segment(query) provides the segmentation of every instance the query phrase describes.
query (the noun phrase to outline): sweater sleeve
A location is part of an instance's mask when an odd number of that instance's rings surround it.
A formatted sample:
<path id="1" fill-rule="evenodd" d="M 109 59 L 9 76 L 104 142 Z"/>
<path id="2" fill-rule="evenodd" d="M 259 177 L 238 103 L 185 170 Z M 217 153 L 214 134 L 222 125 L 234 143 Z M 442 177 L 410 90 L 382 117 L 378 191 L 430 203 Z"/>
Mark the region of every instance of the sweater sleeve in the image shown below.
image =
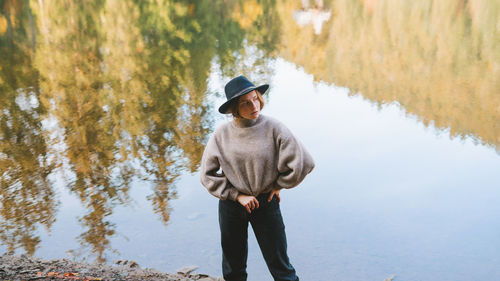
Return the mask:
<path id="1" fill-rule="evenodd" d="M 220 199 L 225 200 L 229 199 L 235 201 L 237 200 L 239 193 L 236 189 L 229 181 L 223 173 L 218 173 L 220 166 L 220 152 L 217 144 L 215 138 L 215 133 L 210 138 L 205 148 L 201 161 L 200 176 L 201 184 L 214 196 Z"/>
<path id="2" fill-rule="evenodd" d="M 312 171 L 315 165 L 312 157 L 302 144 L 286 129 L 287 134 L 283 135 L 278 138 L 279 151 L 278 160 L 278 169 L 279 175 L 276 183 L 279 188 L 293 188 L 302 182 L 306 176 L 308 174 Z"/>

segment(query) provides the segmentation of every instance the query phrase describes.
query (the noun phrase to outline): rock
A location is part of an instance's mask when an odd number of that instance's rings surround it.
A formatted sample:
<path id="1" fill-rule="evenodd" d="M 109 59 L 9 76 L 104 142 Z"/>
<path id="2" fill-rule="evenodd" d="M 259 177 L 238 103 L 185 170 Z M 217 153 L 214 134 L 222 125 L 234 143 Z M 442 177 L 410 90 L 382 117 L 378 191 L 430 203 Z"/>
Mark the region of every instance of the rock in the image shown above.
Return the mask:
<path id="1" fill-rule="evenodd" d="M 194 266 L 194 265 L 192 266 L 187 266 L 177 270 L 177 273 L 184 275 L 186 275 L 190 274 L 190 273 L 198 268 L 198 266 Z"/>
<path id="2" fill-rule="evenodd" d="M 48 272 L 53 271 L 54 268 L 55 270 L 55 267 L 49 267 L 45 268 L 42 272 L 42 275 L 45 276 L 46 276 Z"/>
<path id="3" fill-rule="evenodd" d="M 132 260 L 130 260 L 128 264 L 128 265 L 130 268 L 134 268 L 139 267 L 138 263 Z"/>
<path id="4" fill-rule="evenodd" d="M 204 277 L 200 279 L 197 280 L 200 281 L 217 281 L 218 279 L 211 277 Z"/>
<path id="5" fill-rule="evenodd" d="M 138 263 L 132 260 L 115 260 L 114 263 L 118 265 L 126 266 L 130 268 L 135 268 L 139 267 Z"/>

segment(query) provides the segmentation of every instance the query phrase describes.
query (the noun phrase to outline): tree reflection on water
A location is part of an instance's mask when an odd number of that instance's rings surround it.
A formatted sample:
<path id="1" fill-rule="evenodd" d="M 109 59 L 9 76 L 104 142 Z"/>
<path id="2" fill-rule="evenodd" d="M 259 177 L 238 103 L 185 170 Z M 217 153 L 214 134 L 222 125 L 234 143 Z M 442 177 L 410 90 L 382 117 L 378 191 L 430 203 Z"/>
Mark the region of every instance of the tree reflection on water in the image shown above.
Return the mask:
<path id="1" fill-rule="evenodd" d="M 332 19 L 324 24 L 321 35 L 315 35 L 312 28 L 303 28 L 294 23 L 294 18 L 285 16 L 291 13 L 301 5 L 290 1 L 281 7 L 280 13 L 283 20 L 282 42 L 279 53 L 281 57 L 303 67 L 305 71 L 314 75 L 314 79 L 349 88 L 352 95 L 359 95 L 380 106 L 396 102 L 409 114 L 415 116 L 426 125 L 449 131 L 452 137 L 472 137 L 478 142 L 488 145 L 500 151 L 500 73 L 500 2 L 476 0 L 468 1 L 432 1 L 366 0 L 360 1 L 337 0 L 325 2 L 326 7 L 332 10 Z M 299 44 L 293 42 L 309 42 Z"/>
<path id="2" fill-rule="evenodd" d="M 59 206 L 50 176 L 64 175 L 66 188 L 78 197 L 87 212 L 79 218 L 84 230 L 77 240 L 101 262 L 105 261 L 116 226 L 109 218 L 116 206 L 128 203 L 131 182 L 137 179 L 152 182 L 153 190 L 148 199 L 164 225 L 170 221 L 170 202 L 176 195 L 175 183 L 182 173 L 197 171 L 206 138 L 213 128 L 212 112 L 207 81 L 214 65 L 222 77 L 228 78 L 240 73 L 248 74 L 256 83 L 266 81 L 272 74 L 270 63 L 278 56 L 295 63 L 313 75 L 315 79 L 343 86 L 378 104 L 397 102 L 410 114 L 416 115 L 423 123 L 450 130 L 451 136 L 470 136 L 499 150 L 500 144 L 500 81 L 499 32 L 500 4 L 494 1 L 399 1 L 395 0 L 363 1 L 339 0 L 321 2 L 325 11 L 331 11 L 331 17 L 322 23 L 321 32 L 308 25 L 297 25 L 292 14 L 302 8 L 300 1 L 279 0 L 223 1 L 151 1 L 47 1 L 10 0 L 1 2 L 0 29 L 0 239 L 10 252 L 21 249 L 33 255 L 40 244 L 38 228 L 43 225 L 50 232 Z"/>
<path id="3" fill-rule="evenodd" d="M 207 79 L 215 58 L 223 74 L 230 76 L 242 70 L 238 62 L 247 59 L 244 50 L 248 37 L 265 52 L 244 71 L 266 73 L 266 64 L 271 58 L 273 40 L 260 24 L 243 27 L 226 11 L 238 7 L 237 3 L 202 1 L 177 3 L 173 1 L 110 1 L 6 1 L 0 16 L 1 80 L 0 182 L 1 218 L 0 238 L 11 253 L 19 248 L 33 255 L 40 243 L 36 227 L 42 223 L 49 231 L 54 222 L 58 204 L 49 175 L 64 175 L 67 188 L 79 198 L 86 211 L 79 220 L 85 230 L 78 238 L 82 246 L 89 249 L 99 262 L 106 261 L 106 251 L 111 250 L 110 239 L 115 233 L 116 225 L 109 219 L 115 206 L 128 203 L 131 180 L 138 179 L 153 183 L 152 193 L 148 198 L 163 223 L 167 224 L 170 218 L 169 202 L 176 194 L 175 181 L 185 171 L 197 171 L 207 134 L 212 130 L 211 107 L 207 101 Z M 23 95 L 36 102 L 36 106 L 25 109 L 17 101 Z M 262 13 L 249 20 L 250 24 L 267 16 Z"/>
<path id="4" fill-rule="evenodd" d="M 33 66 L 33 39 L 31 31 L 33 27 L 30 23 L 31 15 L 27 13 L 21 13 L 22 4 L 6 2 L 0 18 L 0 50 L 0 200 L 0 239 L 10 252 L 21 246 L 28 254 L 33 254 L 41 241 L 35 232 L 40 224 L 49 230 L 55 220 L 55 213 L 58 204 L 54 198 L 55 193 L 48 178 L 55 167 L 55 161 L 49 157 L 49 145 L 46 140 L 46 135 L 42 130 L 41 117 L 47 114 L 46 108 L 38 102 L 37 95 L 39 91 L 38 78 L 38 72 Z"/>

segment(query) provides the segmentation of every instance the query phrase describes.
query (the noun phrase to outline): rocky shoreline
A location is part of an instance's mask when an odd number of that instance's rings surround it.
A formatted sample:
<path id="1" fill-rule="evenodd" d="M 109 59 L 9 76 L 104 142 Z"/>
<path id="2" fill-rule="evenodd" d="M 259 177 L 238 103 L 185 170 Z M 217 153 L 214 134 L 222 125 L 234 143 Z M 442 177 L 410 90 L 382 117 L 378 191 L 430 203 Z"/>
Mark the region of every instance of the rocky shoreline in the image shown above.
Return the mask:
<path id="1" fill-rule="evenodd" d="M 141 269 L 136 262 L 129 260 L 116 260 L 114 265 L 102 265 L 71 261 L 66 259 L 48 260 L 43 260 L 33 257 L 25 255 L 16 255 L 4 254 L 0 256 L 0 280 L 24 280 L 28 281 L 33 280 L 74 280 L 93 281 L 105 280 L 116 281 L 120 280 L 179 281 L 220 281 L 224 279 L 209 276 L 205 274 L 196 274 L 192 272 L 198 267 L 191 266 L 180 269 L 175 274 L 162 272 L 154 269 Z"/>

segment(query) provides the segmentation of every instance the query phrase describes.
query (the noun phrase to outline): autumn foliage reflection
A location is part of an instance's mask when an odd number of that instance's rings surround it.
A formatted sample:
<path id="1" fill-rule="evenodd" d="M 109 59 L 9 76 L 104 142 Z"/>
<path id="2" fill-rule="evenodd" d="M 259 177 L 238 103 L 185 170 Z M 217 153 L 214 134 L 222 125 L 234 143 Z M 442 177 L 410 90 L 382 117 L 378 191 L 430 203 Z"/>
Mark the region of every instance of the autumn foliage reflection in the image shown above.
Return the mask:
<path id="1" fill-rule="evenodd" d="M 49 230 L 54 223 L 59 202 L 51 180 L 63 175 L 65 187 L 78 197 L 86 212 L 78 219 L 84 229 L 78 238 L 84 248 L 89 248 L 98 261 L 104 261 L 117 227 L 110 218 L 115 207 L 130 202 L 129 193 L 133 180 L 151 182 L 152 189 L 148 199 L 162 222 L 168 224 L 170 217 L 170 202 L 176 195 L 176 182 L 182 173 L 197 171 L 206 138 L 212 128 L 211 114 L 214 110 L 208 100 L 207 80 L 212 70 L 226 78 L 244 72 L 258 84 L 271 76 L 270 62 L 279 56 L 298 65 L 319 80 L 345 87 L 378 105 L 396 102 L 427 125 L 450 130 L 451 136 L 470 136 L 499 150 L 500 144 L 500 36 L 498 28 L 500 9 L 498 1 L 457 1 L 339 0 L 309 1 L 310 6 L 319 2 L 323 12 L 332 13 L 319 28 L 295 22 L 294 11 L 304 11 L 304 1 L 274 0 L 125 1 L 23 0 L 7 0 L 0 3 L 0 239 L 10 252 L 20 248 L 33 255 L 40 244 L 39 226 Z"/>
<path id="2" fill-rule="evenodd" d="M 401 1 L 397 0 L 338 0 L 324 1 L 326 8 L 332 11 L 332 18 L 324 24 L 319 35 L 315 34 L 312 26 L 302 27 L 294 22 L 293 11 L 300 9 L 300 3 L 285 0 L 279 5 L 283 28 L 280 56 L 301 66 L 317 80 L 349 88 L 352 94 L 358 94 L 380 106 L 396 102 L 410 115 L 414 116 L 426 125 L 449 131 L 451 137 L 471 137 L 478 142 L 489 145 L 500 152 L 500 2 L 479 0 L 462 1 L 448 0 Z"/>
<path id="3" fill-rule="evenodd" d="M 28 254 L 33 254 L 39 246 L 41 240 L 36 230 L 40 226 L 50 229 L 55 220 L 55 210 L 58 204 L 48 176 L 55 167 L 55 163 L 49 155 L 49 145 L 42 129 L 41 117 L 47 113 L 46 108 L 38 102 L 37 98 L 39 91 L 37 80 L 38 72 L 33 66 L 33 48 L 34 43 L 32 17 L 29 10 L 22 14 L 23 3 L 13 3 L 5 2 L 0 19 L 0 51 L 0 241 L 7 246 L 7 252 L 13 252 L 21 246 Z"/>
<path id="4" fill-rule="evenodd" d="M 212 130 L 211 108 L 207 100 L 207 78 L 215 61 L 223 74 L 230 75 L 242 70 L 239 63 L 247 57 L 243 49 L 258 35 L 257 45 L 265 50 L 260 60 L 244 65 L 253 73 L 267 73 L 265 66 L 276 40 L 269 40 L 276 27 L 266 28 L 259 23 L 258 28 L 271 31 L 262 36 L 255 25 L 242 25 L 225 10 L 242 7 L 231 1 L 80 1 L 64 0 L 16 1 L 4 1 L 0 18 L 1 67 L 0 94 L 0 185 L 0 240 L 12 251 L 21 248 L 32 255 L 40 241 L 36 226 L 42 224 L 49 230 L 55 219 L 58 204 L 50 177 L 63 176 L 67 188 L 78 197 L 86 211 L 79 219 L 84 229 L 78 238 L 83 248 L 88 250 L 101 262 L 106 261 L 106 253 L 112 249 L 110 239 L 116 232 L 116 226 L 110 218 L 116 205 L 127 204 L 132 181 L 141 180 L 152 183 L 152 191 L 148 199 L 164 224 L 170 220 L 170 200 L 176 197 L 176 181 L 184 171 L 197 172 L 207 134 Z M 261 12 L 249 21 L 254 22 L 267 16 Z M 262 7 L 258 2 L 252 2 L 253 7 Z M 270 1 L 264 1 L 264 5 L 271 7 Z"/>

